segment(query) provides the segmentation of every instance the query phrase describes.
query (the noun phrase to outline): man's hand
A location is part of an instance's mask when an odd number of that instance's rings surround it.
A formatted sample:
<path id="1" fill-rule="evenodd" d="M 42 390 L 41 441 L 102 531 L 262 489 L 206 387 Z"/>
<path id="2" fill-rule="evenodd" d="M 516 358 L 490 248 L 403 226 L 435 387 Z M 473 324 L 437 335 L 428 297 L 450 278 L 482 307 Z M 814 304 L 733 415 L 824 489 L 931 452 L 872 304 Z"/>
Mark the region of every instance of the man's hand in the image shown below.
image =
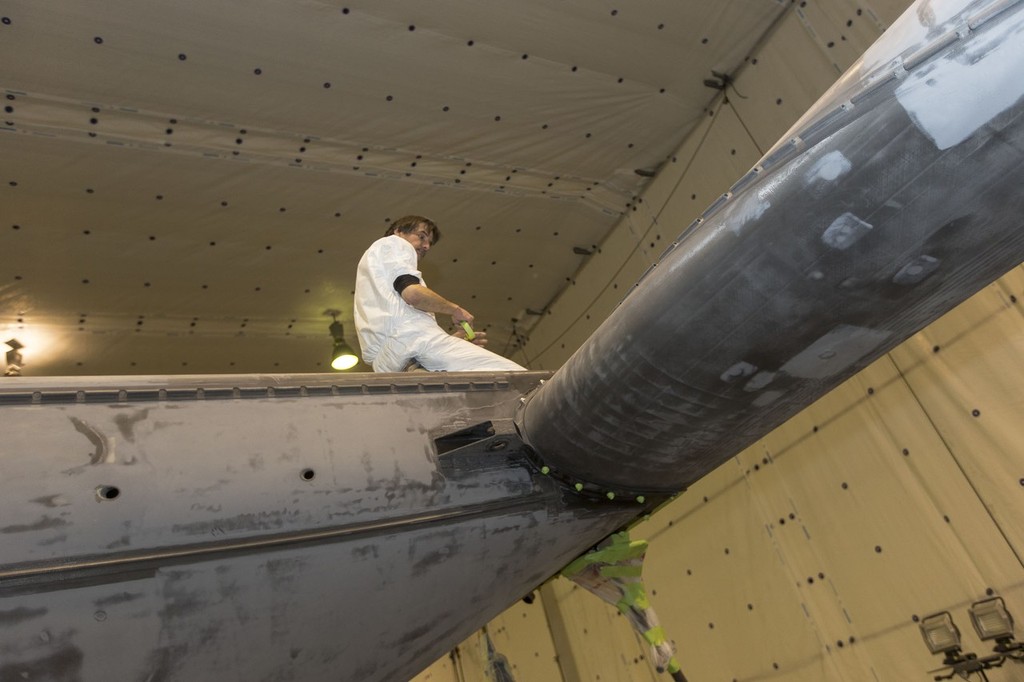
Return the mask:
<path id="1" fill-rule="evenodd" d="M 469 342 L 482 347 L 488 344 L 486 331 L 478 331 L 474 330 L 474 338 Z M 459 338 L 466 339 L 467 337 L 465 331 L 461 326 L 457 326 L 451 335 Z"/>
<path id="2" fill-rule="evenodd" d="M 456 305 L 455 307 L 455 311 L 451 313 L 452 320 L 457 325 L 461 327 L 461 323 L 465 322 L 472 326 L 474 316 L 464 309 Z"/>
<path id="3" fill-rule="evenodd" d="M 454 332 L 452 332 L 452 336 L 462 339 L 465 339 L 471 343 L 474 343 L 479 346 L 483 346 L 487 345 L 487 332 L 478 332 L 473 329 L 473 340 L 466 339 L 466 331 L 461 326 L 456 327 Z"/>

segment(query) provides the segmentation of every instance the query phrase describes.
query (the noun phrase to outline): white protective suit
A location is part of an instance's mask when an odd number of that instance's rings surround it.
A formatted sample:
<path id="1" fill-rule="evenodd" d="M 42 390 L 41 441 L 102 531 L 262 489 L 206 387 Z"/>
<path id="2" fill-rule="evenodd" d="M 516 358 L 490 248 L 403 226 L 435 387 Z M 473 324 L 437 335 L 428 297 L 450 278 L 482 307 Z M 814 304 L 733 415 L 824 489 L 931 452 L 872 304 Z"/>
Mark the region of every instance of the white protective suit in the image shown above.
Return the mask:
<path id="1" fill-rule="evenodd" d="M 354 317 L 363 358 L 377 372 L 402 372 L 414 358 L 424 368 L 430 371 L 525 371 L 524 367 L 463 339 L 450 335 L 438 326 L 434 314 L 421 311 L 405 302 L 393 286 L 400 275 L 413 275 L 423 283 L 422 275 L 417 266 L 417 253 L 412 244 L 397 235 L 389 235 L 374 242 L 363 255 L 357 269 L 354 309 Z"/>

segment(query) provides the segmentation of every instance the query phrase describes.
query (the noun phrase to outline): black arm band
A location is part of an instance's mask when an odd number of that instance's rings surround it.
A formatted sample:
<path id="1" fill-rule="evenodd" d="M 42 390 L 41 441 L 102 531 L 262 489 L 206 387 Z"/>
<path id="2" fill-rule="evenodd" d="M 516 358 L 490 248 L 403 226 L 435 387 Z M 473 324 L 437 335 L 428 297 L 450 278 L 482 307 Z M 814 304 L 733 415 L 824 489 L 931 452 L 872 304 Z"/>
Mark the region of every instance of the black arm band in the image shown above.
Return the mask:
<path id="1" fill-rule="evenodd" d="M 396 278 L 393 284 L 394 289 L 401 295 L 404 289 L 409 286 L 415 284 L 420 284 L 420 280 L 416 276 L 409 274 L 403 274 Z"/>

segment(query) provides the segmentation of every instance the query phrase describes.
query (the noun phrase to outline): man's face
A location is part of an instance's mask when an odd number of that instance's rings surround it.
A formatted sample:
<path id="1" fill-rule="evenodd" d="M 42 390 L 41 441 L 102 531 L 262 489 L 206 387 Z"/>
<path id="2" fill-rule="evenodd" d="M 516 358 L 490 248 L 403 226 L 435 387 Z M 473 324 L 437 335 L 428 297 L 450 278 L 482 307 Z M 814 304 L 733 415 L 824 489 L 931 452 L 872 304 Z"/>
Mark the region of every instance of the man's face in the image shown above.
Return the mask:
<path id="1" fill-rule="evenodd" d="M 431 247 L 432 239 L 430 231 L 425 224 L 420 223 L 416 228 L 409 232 L 396 232 L 397 235 L 412 244 L 418 255 L 419 260 L 424 258 Z"/>

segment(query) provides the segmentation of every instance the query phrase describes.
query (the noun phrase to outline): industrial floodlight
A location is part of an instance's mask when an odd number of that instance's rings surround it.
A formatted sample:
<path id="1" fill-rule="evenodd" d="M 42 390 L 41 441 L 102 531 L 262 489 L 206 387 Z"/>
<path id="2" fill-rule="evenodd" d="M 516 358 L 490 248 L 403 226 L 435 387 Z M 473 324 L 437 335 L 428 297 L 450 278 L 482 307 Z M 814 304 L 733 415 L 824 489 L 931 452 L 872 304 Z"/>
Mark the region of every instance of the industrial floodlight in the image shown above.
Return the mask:
<path id="1" fill-rule="evenodd" d="M 358 357 L 352 348 L 347 343 L 344 339 L 343 325 L 337 320 L 338 310 L 328 309 L 324 314 L 332 316 L 333 321 L 329 327 L 329 331 L 334 341 L 331 357 L 331 367 L 336 370 L 342 371 L 352 369 L 358 362 Z"/>
<path id="2" fill-rule="evenodd" d="M 331 365 L 333 369 L 342 371 L 352 369 L 358 362 L 358 357 L 348 344 L 343 340 L 334 342 Z"/>
<path id="3" fill-rule="evenodd" d="M 24 364 L 22 355 L 20 351 L 25 346 L 15 338 L 11 338 L 4 343 L 11 349 L 6 352 L 5 357 L 7 367 L 4 372 L 4 376 L 21 376 L 21 369 Z"/>
<path id="4" fill-rule="evenodd" d="M 1013 616 L 1007 611 L 1002 597 L 996 597 L 977 602 L 970 607 L 969 612 L 973 625 L 981 641 L 994 640 L 1007 640 L 1013 638 L 1014 626 Z"/>
<path id="5" fill-rule="evenodd" d="M 961 644 L 959 628 L 953 623 L 950 612 L 942 612 L 925 617 L 921 621 L 919 627 L 926 644 L 932 654 L 947 654 L 959 651 Z"/>

